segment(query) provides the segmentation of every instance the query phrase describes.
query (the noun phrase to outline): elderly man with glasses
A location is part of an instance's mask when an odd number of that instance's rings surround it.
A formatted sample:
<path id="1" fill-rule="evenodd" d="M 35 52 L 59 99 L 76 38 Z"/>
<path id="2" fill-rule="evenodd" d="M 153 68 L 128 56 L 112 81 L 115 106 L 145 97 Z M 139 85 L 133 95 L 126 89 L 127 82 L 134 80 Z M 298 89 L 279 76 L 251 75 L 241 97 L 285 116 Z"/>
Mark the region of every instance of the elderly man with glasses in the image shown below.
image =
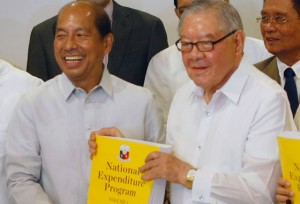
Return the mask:
<path id="1" fill-rule="evenodd" d="M 170 191 L 172 204 L 207 203 L 273 203 L 275 199 L 276 178 L 279 174 L 278 152 L 276 140 L 276 136 L 283 130 L 296 130 L 295 126 L 287 97 L 283 89 L 275 82 L 258 70 L 243 58 L 243 52 L 245 36 L 239 14 L 231 5 L 219 0 L 196 0 L 183 12 L 179 25 L 179 32 L 180 38 L 176 44 L 182 55 L 182 59 L 187 73 L 191 81 L 178 90 L 172 102 L 167 123 L 167 143 L 174 146 L 174 154 L 154 152 L 147 156 L 145 165 L 139 170 L 144 173 L 142 177 L 145 181 L 163 177 L 171 183 Z"/>
<path id="2" fill-rule="evenodd" d="M 157 100 L 162 109 L 164 117 L 164 122 L 166 123 L 171 102 L 177 90 L 183 85 L 189 81 L 189 78 L 185 70 L 181 57 L 181 53 L 178 49 L 175 44 L 174 44 L 169 47 L 155 55 L 151 60 L 147 69 L 147 73 L 145 78 L 144 87 L 145 87 L 154 93 Z M 266 49 L 262 40 L 257 39 L 246 36 L 244 46 L 244 53 L 243 57 L 247 59 L 251 64 L 254 64 L 270 57 L 271 55 Z M 194 0 L 174 0 L 175 13 L 179 17 L 190 4 Z M 229 2 L 228 0 L 224 0 L 224 2 Z"/>

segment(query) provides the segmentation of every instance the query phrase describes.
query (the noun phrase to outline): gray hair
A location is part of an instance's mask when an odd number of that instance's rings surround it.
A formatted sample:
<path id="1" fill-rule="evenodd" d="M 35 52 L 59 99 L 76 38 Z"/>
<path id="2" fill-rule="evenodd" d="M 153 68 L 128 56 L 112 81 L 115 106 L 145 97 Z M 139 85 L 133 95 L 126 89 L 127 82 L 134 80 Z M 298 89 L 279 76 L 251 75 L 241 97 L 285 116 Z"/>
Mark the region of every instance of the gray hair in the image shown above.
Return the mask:
<path id="1" fill-rule="evenodd" d="M 191 4 L 191 5 L 187 7 L 181 16 L 178 28 L 178 32 L 180 33 L 182 26 L 184 20 L 186 16 L 189 16 L 197 13 L 204 12 L 213 12 L 218 16 L 216 16 L 219 21 L 219 25 L 222 30 L 226 33 L 228 33 L 232 31 L 240 29 L 243 30 L 243 27 L 240 15 L 237 11 L 231 4 L 227 3 L 222 0 L 194 0 Z"/>

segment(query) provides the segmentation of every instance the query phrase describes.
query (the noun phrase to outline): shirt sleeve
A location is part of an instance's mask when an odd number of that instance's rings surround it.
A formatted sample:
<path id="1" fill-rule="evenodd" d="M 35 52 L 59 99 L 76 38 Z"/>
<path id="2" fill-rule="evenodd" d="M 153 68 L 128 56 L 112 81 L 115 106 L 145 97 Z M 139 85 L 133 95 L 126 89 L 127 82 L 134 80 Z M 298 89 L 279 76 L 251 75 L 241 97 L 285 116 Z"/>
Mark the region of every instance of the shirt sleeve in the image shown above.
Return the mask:
<path id="1" fill-rule="evenodd" d="M 270 97 L 263 102 L 258 109 L 250 129 L 245 146 L 245 151 L 243 154 L 242 166 L 240 170 L 235 173 L 230 173 L 207 170 L 199 168 L 194 181 L 192 192 L 192 197 L 194 201 L 202 202 L 215 203 L 212 201 L 221 201 L 227 203 L 247 203 L 251 204 L 256 203 L 275 203 L 276 181 L 280 174 L 280 168 L 278 156 L 277 139 L 278 134 L 285 130 L 296 130 L 286 97 L 279 94 L 274 97 Z"/>
<path id="2" fill-rule="evenodd" d="M 6 147 L 7 151 L 6 164 L 6 168 L 8 183 L 8 188 L 11 198 L 15 203 L 34 204 L 51 204 L 50 198 L 48 196 L 41 187 L 40 183 L 41 161 L 40 148 L 33 120 L 30 103 L 23 97 L 16 108 L 8 127 L 7 142 Z"/>

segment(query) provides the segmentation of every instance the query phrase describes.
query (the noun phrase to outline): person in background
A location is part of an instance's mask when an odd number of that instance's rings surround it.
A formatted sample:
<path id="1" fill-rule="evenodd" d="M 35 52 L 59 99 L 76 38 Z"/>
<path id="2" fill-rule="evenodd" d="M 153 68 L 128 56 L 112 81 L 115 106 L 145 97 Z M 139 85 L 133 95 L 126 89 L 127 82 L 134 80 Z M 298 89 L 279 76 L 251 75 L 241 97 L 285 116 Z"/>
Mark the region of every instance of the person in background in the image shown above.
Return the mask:
<path id="1" fill-rule="evenodd" d="M 262 36 L 267 50 L 275 56 L 273 56 L 255 65 L 255 66 L 270 77 L 279 83 L 283 87 L 285 88 L 285 83 L 291 78 L 295 87 L 293 96 L 288 94 L 293 115 L 295 115 L 299 104 L 299 100 L 300 88 L 300 38 L 299 34 L 300 28 L 300 23 L 299 19 L 300 11 L 300 1 L 289 0 L 285 1 L 275 0 L 265 0 L 263 6 L 261 13 L 261 17 L 257 19 L 260 23 Z"/>
<path id="2" fill-rule="evenodd" d="M 114 45 L 108 57 L 108 68 L 111 73 L 116 76 L 134 84 L 142 86 L 144 84 L 144 80 L 148 64 L 151 58 L 160 51 L 168 47 L 167 36 L 164 26 L 160 19 L 147 13 L 137 10 L 119 5 L 115 0 L 89 0 L 104 6 L 110 18 L 114 35 Z M 55 29 L 55 25 L 57 21 L 57 16 L 55 16 L 35 26 L 32 30 L 29 43 L 27 65 L 27 71 L 31 74 L 40 78 L 46 81 L 61 73 L 61 71 L 54 57 L 53 44 Z M 107 59 L 105 61 L 107 64 Z"/>
<path id="3" fill-rule="evenodd" d="M 276 178 L 280 173 L 276 136 L 284 130 L 296 130 L 285 91 L 274 81 L 254 67 L 243 56 L 245 36 L 240 16 L 233 6 L 220 0 L 194 0 L 181 16 L 179 26 L 180 39 L 177 44 L 181 52 L 184 65 L 191 80 L 177 91 L 172 102 L 167 124 L 167 143 L 172 145 L 174 153 L 170 154 L 155 152 L 150 153 L 145 160 L 145 165 L 140 168 L 140 172 L 144 173 L 141 179 L 148 180 L 163 178 L 171 183 L 170 195 L 172 204 L 207 203 L 273 203 L 275 199 Z M 95 153 L 96 148 L 92 138 L 89 142 L 90 152 Z"/>
<path id="4" fill-rule="evenodd" d="M 164 122 L 166 123 L 169 110 L 172 99 L 176 92 L 182 85 L 186 83 L 190 80 L 185 70 L 181 57 L 181 53 L 174 44 L 162 51 L 155 55 L 151 60 L 148 67 L 145 79 L 144 86 L 145 87 L 154 93 L 156 98 L 162 109 L 164 117 Z M 253 64 L 256 63 L 271 56 L 271 55 L 266 49 L 264 45 L 262 40 L 246 37 L 244 51 L 244 57 L 248 59 L 252 65 Z M 190 5 L 193 0 L 174 0 L 175 12 L 178 17 L 178 19 L 185 9 Z M 224 1 L 229 3 L 229 0 L 225 0 Z"/>
<path id="5" fill-rule="evenodd" d="M 8 197 L 8 193 L 6 185 L 6 181 L 5 164 L 6 148 L 5 147 L 7 131 L 7 127 L 14 109 L 14 108 L 22 95 L 27 92 L 42 84 L 43 82 L 41 79 L 34 77 L 27 73 L 14 67 L 14 66 L 5 61 L 1 59 L 0 60 L 0 114 L 0 173 L 0 204 L 9 204 L 10 202 Z"/>
<path id="6" fill-rule="evenodd" d="M 287 90 L 287 92 L 291 106 L 290 106 L 293 113 L 295 122 L 299 130 L 300 124 L 299 97 L 300 91 L 300 34 L 299 36 L 300 28 L 300 0 L 288 0 L 284 1 L 276 0 L 264 0 L 263 6 L 259 20 L 262 34 L 265 45 L 268 51 L 274 55 L 274 56 L 256 64 L 255 66 L 270 77 L 278 82 L 283 87 Z M 288 189 L 291 184 L 283 178 L 279 178 L 276 198 L 278 203 L 283 203 L 290 202 L 294 194 L 295 193 Z M 290 85 L 286 85 L 291 83 L 294 89 L 286 89 Z"/>
<path id="7" fill-rule="evenodd" d="M 63 73 L 48 81 L 31 93 L 24 95 L 17 106 L 8 127 L 7 154 L 6 167 L 8 183 L 8 189 L 13 201 L 18 204 L 51 204 L 55 203 L 66 204 L 79 204 L 86 203 L 89 181 L 91 163 L 86 145 L 91 131 L 116 126 L 130 138 L 165 143 L 165 135 L 161 116 L 155 103 L 151 92 L 142 87 L 134 85 L 111 75 L 102 62 L 105 55 L 109 53 L 113 45 L 113 36 L 108 15 L 102 7 L 90 1 L 73 1 L 62 8 L 59 14 L 56 27 L 54 46 L 55 57 Z"/>

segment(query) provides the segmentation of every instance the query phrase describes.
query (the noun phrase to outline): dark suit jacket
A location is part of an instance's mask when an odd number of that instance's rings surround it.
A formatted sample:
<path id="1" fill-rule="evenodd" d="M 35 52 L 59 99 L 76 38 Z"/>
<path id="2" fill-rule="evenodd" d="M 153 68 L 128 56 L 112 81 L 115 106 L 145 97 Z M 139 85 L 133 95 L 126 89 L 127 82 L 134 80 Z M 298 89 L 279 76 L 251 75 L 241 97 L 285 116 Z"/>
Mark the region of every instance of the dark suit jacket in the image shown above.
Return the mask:
<path id="1" fill-rule="evenodd" d="M 280 84 L 281 84 L 279 73 L 278 67 L 277 65 L 277 61 L 275 56 L 273 56 L 269 58 L 258 63 L 254 65 L 256 67 L 264 73 Z"/>
<path id="2" fill-rule="evenodd" d="M 114 7 L 113 14 L 112 29 L 114 36 L 114 44 L 112 50 L 109 55 L 108 64 L 108 68 L 111 73 L 125 80 L 138 85 L 143 85 L 145 76 L 149 61 L 154 55 L 168 46 L 166 32 L 162 22 L 160 19 L 144 12 L 122 6 L 113 1 Z M 40 78 L 45 81 L 61 73 L 61 71 L 55 59 L 53 45 L 57 16 L 55 16 L 35 26 L 31 33 L 28 52 L 27 71 L 31 74 Z"/>

